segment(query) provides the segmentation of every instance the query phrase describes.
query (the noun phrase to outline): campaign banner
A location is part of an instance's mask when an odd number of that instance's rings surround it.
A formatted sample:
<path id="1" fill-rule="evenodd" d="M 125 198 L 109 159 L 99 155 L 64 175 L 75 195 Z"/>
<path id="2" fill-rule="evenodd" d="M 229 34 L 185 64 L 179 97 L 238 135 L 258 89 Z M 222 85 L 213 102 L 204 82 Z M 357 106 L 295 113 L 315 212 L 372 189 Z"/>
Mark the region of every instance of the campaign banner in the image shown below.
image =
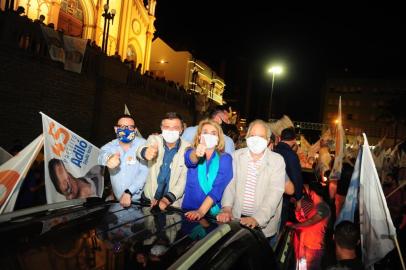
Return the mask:
<path id="1" fill-rule="evenodd" d="M 0 165 L 4 164 L 7 161 L 13 157 L 13 156 L 1 147 L 0 148 Z"/>
<path id="2" fill-rule="evenodd" d="M 104 170 L 103 166 L 98 165 L 97 160 L 100 149 L 54 120 L 41 112 L 42 117 L 44 141 L 45 182 L 47 203 L 54 203 L 74 199 L 102 196 L 104 185 L 104 180 L 103 178 Z"/>
<path id="3" fill-rule="evenodd" d="M 81 73 L 82 66 L 85 52 L 86 48 L 87 40 L 75 37 L 69 36 L 64 35 L 63 38 L 64 42 L 65 58 L 64 69 L 78 73 Z"/>
<path id="4" fill-rule="evenodd" d="M 43 136 L 42 134 L 39 136 L 26 147 L 16 155 L 0 166 L 0 214 L 13 211 L 16 200 L 21 186 L 24 179 L 32 164 L 42 147 L 43 143 Z"/>
<path id="5" fill-rule="evenodd" d="M 64 48 L 63 39 L 61 38 L 62 34 L 49 27 L 43 26 L 41 24 L 41 28 L 45 39 L 46 40 L 51 60 L 58 61 L 64 63 L 65 61 L 65 53 Z"/>

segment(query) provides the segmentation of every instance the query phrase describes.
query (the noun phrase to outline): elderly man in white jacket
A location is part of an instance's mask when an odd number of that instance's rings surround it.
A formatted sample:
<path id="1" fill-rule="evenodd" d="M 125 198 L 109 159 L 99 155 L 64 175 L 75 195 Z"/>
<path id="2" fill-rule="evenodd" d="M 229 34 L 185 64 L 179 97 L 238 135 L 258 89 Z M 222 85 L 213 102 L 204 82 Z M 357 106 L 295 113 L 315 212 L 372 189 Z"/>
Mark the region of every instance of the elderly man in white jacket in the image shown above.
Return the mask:
<path id="1" fill-rule="evenodd" d="M 259 226 L 262 230 L 266 237 L 270 239 L 278 234 L 278 228 L 280 220 L 282 205 L 282 198 L 285 188 L 285 164 L 282 156 L 269 150 L 267 146 L 270 138 L 271 132 L 267 123 L 261 120 L 255 120 L 250 125 L 247 134 L 247 148 L 243 148 L 238 150 L 233 153 L 233 178 L 225 190 L 222 200 L 222 212 L 217 216 L 217 220 L 221 222 L 228 222 L 233 219 L 240 219 L 240 224 L 253 228 Z"/>

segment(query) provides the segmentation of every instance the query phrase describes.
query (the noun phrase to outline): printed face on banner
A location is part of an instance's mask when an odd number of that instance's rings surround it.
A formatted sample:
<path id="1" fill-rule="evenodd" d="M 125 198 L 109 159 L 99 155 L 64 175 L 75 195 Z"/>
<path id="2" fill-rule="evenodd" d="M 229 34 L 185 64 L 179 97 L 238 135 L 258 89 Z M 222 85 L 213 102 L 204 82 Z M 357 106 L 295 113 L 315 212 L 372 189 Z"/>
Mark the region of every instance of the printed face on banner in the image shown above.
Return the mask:
<path id="1" fill-rule="evenodd" d="M 100 150 L 90 143 L 55 121 L 44 115 L 43 116 L 43 126 L 45 137 L 44 147 L 45 159 L 45 173 L 47 197 L 48 203 L 60 202 L 65 200 L 97 196 L 101 197 L 103 189 L 103 168 L 97 164 L 97 158 Z"/>

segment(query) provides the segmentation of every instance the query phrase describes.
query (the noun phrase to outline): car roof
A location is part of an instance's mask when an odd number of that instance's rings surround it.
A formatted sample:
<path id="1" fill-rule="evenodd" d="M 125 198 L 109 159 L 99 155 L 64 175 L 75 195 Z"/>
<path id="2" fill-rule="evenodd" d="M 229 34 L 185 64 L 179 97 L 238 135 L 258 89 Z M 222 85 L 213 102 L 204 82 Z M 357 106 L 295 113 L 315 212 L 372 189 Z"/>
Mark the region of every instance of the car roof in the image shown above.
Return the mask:
<path id="1" fill-rule="evenodd" d="M 197 261 L 204 252 L 221 239 L 227 241 L 225 235 L 232 235 L 243 227 L 229 224 L 218 225 L 214 219 L 209 217 L 197 222 L 188 221 L 180 209 L 170 208 L 166 211 L 162 211 L 140 204 L 134 204 L 128 208 L 123 208 L 116 202 L 101 202 L 92 204 L 80 204 L 55 210 L 51 210 L 14 217 L 0 223 L 0 238 L 9 244 L 0 246 L 0 269 L 7 269 L 19 264 L 29 265 L 35 262 L 40 262 L 44 269 L 72 269 L 64 267 L 81 257 L 86 257 L 88 267 L 97 267 L 108 264 L 111 258 L 122 257 L 127 258 L 110 268 L 119 269 L 131 268 L 135 266 L 153 268 L 166 269 L 172 265 L 183 266 L 190 266 Z M 49 254 L 53 255 L 51 259 L 48 258 Z"/>

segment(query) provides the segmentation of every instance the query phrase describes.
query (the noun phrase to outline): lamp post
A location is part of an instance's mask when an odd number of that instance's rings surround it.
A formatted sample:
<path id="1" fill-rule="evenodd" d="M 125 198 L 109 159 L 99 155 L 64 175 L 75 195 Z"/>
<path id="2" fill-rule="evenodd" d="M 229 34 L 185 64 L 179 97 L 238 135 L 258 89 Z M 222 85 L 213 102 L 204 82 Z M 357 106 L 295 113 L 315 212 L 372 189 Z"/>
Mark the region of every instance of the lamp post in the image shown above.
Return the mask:
<path id="1" fill-rule="evenodd" d="M 271 89 L 269 105 L 268 118 L 271 119 L 272 105 L 272 99 L 274 87 L 275 75 L 277 75 L 281 74 L 283 70 L 282 67 L 278 66 L 274 66 L 268 69 L 268 73 L 271 73 L 272 75 L 272 80 Z"/>
<path id="2" fill-rule="evenodd" d="M 112 25 L 113 23 L 116 12 L 115 8 L 110 11 L 112 12 L 109 12 L 109 0 L 107 0 L 107 2 L 104 6 L 104 12 L 102 15 L 104 18 L 105 23 L 104 24 L 103 34 L 102 45 L 102 52 L 106 53 L 107 55 L 107 47 L 108 41 L 109 31 L 110 19 Z M 106 30 L 107 27 L 107 32 Z"/>

